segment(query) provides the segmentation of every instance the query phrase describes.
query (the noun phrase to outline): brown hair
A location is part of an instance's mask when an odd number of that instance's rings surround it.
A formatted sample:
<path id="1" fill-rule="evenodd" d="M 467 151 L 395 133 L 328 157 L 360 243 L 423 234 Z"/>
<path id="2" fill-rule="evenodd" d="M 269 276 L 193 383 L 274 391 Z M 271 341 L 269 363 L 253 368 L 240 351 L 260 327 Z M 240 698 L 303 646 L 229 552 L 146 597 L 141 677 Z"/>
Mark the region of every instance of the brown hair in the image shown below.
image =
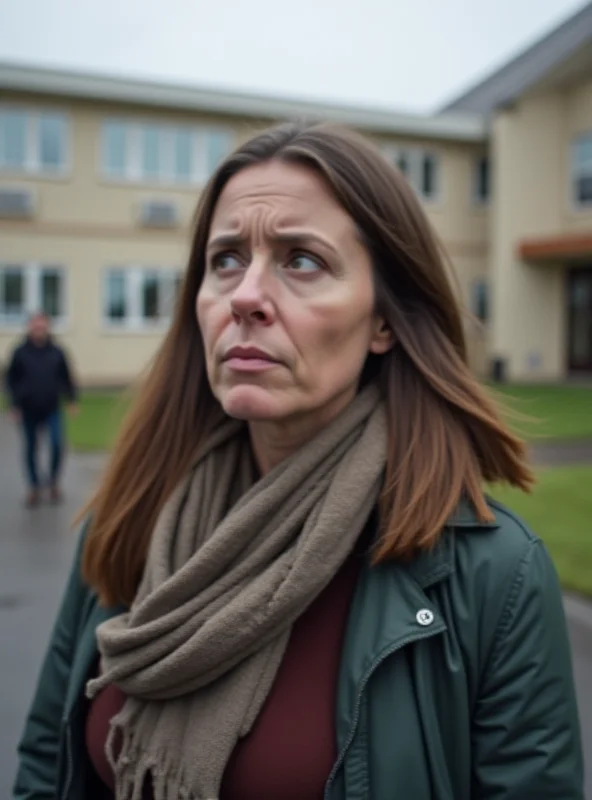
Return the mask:
<path id="1" fill-rule="evenodd" d="M 471 503 L 482 522 L 493 518 L 483 493 L 483 482 L 501 481 L 529 490 L 533 477 L 525 461 L 524 446 L 501 421 L 497 409 L 468 369 L 461 313 L 449 280 L 444 254 L 420 204 L 402 176 L 366 140 L 349 130 L 329 125 L 287 124 L 275 127 L 253 137 L 225 161 L 212 177 L 199 202 L 187 274 L 173 322 L 120 434 L 105 478 L 89 505 L 90 523 L 83 558 L 83 574 L 105 604 L 131 603 L 140 581 L 155 520 L 169 495 L 187 471 L 201 436 L 221 421 L 224 415 L 208 384 L 202 340 L 196 319 L 196 299 L 204 272 L 204 256 L 213 212 L 224 185 L 241 169 L 273 159 L 307 166 L 323 177 L 340 204 L 354 219 L 373 261 L 378 309 L 394 332 L 395 346 L 386 356 L 369 356 L 362 381 L 379 380 L 389 411 L 388 463 L 381 501 L 381 535 L 374 561 L 407 557 L 434 544 L 463 496 Z"/>

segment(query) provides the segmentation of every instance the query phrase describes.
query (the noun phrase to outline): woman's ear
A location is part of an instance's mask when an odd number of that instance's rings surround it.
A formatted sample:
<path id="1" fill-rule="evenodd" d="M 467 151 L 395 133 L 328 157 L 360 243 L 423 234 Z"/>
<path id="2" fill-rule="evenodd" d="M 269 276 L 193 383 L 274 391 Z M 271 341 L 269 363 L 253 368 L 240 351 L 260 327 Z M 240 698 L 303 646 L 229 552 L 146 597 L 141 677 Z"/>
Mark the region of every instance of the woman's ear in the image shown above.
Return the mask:
<path id="1" fill-rule="evenodd" d="M 369 347 L 369 351 L 374 354 L 381 355 L 389 351 L 394 346 L 395 340 L 393 332 L 390 327 L 382 317 L 376 317 L 374 323 L 374 330 Z"/>

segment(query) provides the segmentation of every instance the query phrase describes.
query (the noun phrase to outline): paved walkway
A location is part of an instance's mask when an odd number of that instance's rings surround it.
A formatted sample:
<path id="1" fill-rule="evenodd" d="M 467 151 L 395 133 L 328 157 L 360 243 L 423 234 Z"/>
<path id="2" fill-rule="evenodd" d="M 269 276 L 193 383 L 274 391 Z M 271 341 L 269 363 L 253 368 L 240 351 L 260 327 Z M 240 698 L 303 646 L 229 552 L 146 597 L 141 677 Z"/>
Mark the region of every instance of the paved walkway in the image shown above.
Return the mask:
<path id="1" fill-rule="evenodd" d="M 65 476 L 66 502 L 62 507 L 45 506 L 28 512 L 22 505 L 22 485 L 18 459 L 19 442 L 16 431 L 5 416 L 0 416 L 0 643 L 0 798 L 9 798 L 16 767 L 16 745 L 34 688 L 39 668 L 70 566 L 76 538 L 70 527 L 71 520 L 96 483 L 105 458 L 77 455 L 70 458 Z M 566 603 L 582 723 L 582 729 L 589 770 L 586 798 L 592 799 L 592 607 L 576 598 L 566 598 Z"/>
<path id="2" fill-rule="evenodd" d="M 586 439 L 584 440 L 571 440 L 547 442 L 539 442 L 531 446 L 531 454 L 535 464 L 541 466 L 564 466 L 582 464 L 588 464 L 592 465 L 592 439 Z"/>

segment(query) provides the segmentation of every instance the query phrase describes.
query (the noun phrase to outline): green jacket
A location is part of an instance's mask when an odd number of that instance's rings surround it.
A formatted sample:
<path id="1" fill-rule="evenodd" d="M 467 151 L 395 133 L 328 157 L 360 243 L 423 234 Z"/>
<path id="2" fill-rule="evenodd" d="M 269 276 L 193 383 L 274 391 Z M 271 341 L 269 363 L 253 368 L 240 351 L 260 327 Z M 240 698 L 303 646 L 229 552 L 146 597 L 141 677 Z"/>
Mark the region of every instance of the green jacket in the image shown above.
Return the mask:
<path id="1" fill-rule="evenodd" d="M 436 549 L 406 565 L 386 564 L 363 570 L 352 602 L 338 682 L 336 722 L 339 756 L 326 787 L 325 800 L 572 800 L 583 800 L 583 772 L 578 719 L 566 628 L 557 576 L 543 544 L 512 514 L 492 502 L 496 523 L 482 525 L 465 509 L 451 522 Z M 98 624 L 121 609 L 101 609 L 95 596 L 81 580 L 77 555 L 19 748 L 20 766 L 13 794 L 15 800 L 89 800 L 84 734 L 85 712 L 84 685 L 97 656 L 95 630 Z"/>

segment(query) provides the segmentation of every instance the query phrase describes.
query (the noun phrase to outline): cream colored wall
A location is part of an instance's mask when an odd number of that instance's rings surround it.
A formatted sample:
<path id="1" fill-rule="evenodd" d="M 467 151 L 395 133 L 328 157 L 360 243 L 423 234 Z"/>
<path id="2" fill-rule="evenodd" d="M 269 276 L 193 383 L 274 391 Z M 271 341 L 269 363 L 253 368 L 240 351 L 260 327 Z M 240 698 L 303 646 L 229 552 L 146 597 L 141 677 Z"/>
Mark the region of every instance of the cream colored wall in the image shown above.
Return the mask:
<path id="1" fill-rule="evenodd" d="M 476 203 L 473 194 L 473 169 L 478 158 L 487 152 L 485 145 L 403 138 L 398 139 L 377 137 L 378 144 L 391 143 L 402 148 L 420 147 L 438 156 L 440 165 L 441 193 L 437 200 L 424 202 L 423 206 L 430 221 L 450 258 L 456 292 L 464 306 L 468 349 L 471 365 L 478 374 L 483 375 L 487 372 L 489 338 L 489 326 L 480 323 L 470 317 L 471 291 L 476 280 L 487 280 L 489 261 L 489 206 Z"/>
<path id="2" fill-rule="evenodd" d="M 62 265 L 66 271 L 69 315 L 64 331 L 57 331 L 73 357 L 81 379 L 85 384 L 120 383 L 132 379 L 154 354 L 162 338 L 163 330 L 147 332 L 105 331 L 102 322 L 102 277 L 105 267 L 131 265 L 182 268 L 186 262 L 190 225 L 200 189 L 111 182 L 101 177 L 99 157 L 101 123 L 108 115 L 148 122 L 229 124 L 225 119 L 191 113 L 130 109 L 100 103 L 52 101 L 42 97 L 13 100 L 34 109 L 46 107 L 65 111 L 71 119 L 71 173 L 58 179 L 0 173 L 0 186 L 33 185 L 39 202 L 35 220 L 23 223 L 0 220 L 0 260 L 21 263 L 36 261 Z M 473 162 L 481 152 L 479 146 L 403 139 L 401 145 L 424 146 L 439 155 L 443 191 L 438 202 L 425 204 L 427 213 L 450 255 L 459 283 L 461 297 L 468 304 L 472 280 L 486 276 L 488 211 L 475 205 L 471 194 Z M 161 231 L 142 229 L 136 220 L 141 201 L 167 197 L 175 202 L 182 218 L 177 230 Z M 476 368 L 482 372 L 485 361 L 486 336 L 480 327 L 468 322 L 468 339 Z M 237 119 L 232 122 L 238 143 L 270 121 Z M 6 360 L 8 352 L 23 332 L 0 328 L 0 363 Z"/>
<path id="3" fill-rule="evenodd" d="M 491 337 L 491 355 L 506 359 L 510 380 L 560 380 L 567 375 L 567 332 L 565 281 L 566 264 L 525 264 L 516 251 L 521 240 L 559 236 L 570 233 L 590 231 L 592 227 L 592 209 L 578 209 L 573 201 L 571 181 L 571 146 L 575 137 L 592 129 L 592 78 L 573 87 L 523 98 L 515 108 L 499 113 L 493 124 L 492 149 L 494 168 L 494 200 L 491 217 L 491 242 L 490 273 L 493 286 L 493 315 Z"/>
<path id="4" fill-rule="evenodd" d="M 176 269 L 185 262 L 187 254 L 185 244 L 178 238 L 148 243 L 143 239 L 119 240 L 115 243 L 100 237 L 49 236 L 45 234 L 30 235 L 25 242 L 21 236 L 3 233 L 1 238 L 3 259 L 16 262 L 30 260 L 63 265 L 67 276 L 67 317 L 63 326 L 56 329 L 56 335 L 71 355 L 77 375 L 85 385 L 106 385 L 126 383 L 138 375 L 155 353 L 162 339 L 164 328 L 151 331 L 119 331 L 106 327 L 102 319 L 103 277 L 105 267 L 115 261 L 122 264 L 158 264 L 165 268 Z M 22 331 L 17 329 L 0 329 L 0 362 L 5 363 L 12 347 L 22 336 Z"/>
<path id="5" fill-rule="evenodd" d="M 491 225 L 491 274 L 493 315 L 491 330 L 491 355 L 505 359 L 510 380 L 552 380 L 561 378 L 564 373 L 564 321 L 563 270 L 558 267 L 530 266 L 522 263 L 516 251 L 520 239 L 551 235 L 560 229 L 565 205 L 565 180 L 564 137 L 565 97 L 557 93 L 522 101 L 516 108 L 498 114 L 493 126 L 494 197 Z"/>

